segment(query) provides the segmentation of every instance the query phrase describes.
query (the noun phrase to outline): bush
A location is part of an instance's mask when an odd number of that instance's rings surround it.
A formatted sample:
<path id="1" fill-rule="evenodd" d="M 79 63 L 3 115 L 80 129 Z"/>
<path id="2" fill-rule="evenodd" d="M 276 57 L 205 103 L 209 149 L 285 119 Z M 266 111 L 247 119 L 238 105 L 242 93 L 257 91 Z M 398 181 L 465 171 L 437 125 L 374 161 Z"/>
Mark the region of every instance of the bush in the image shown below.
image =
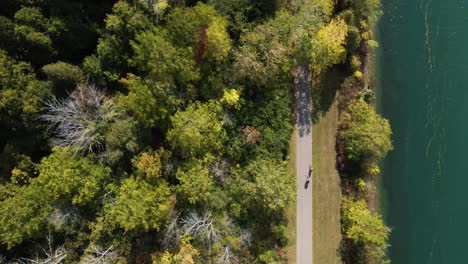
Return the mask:
<path id="1" fill-rule="evenodd" d="M 347 157 L 352 160 L 357 161 L 375 161 L 385 156 L 387 152 L 393 149 L 391 138 L 391 129 L 388 120 L 378 115 L 372 107 L 361 98 L 354 101 L 347 107 L 347 115 L 342 122 L 347 125 L 342 134 L 346 147 Z"/>
<path id="2" fill-rule="evenodd" d="M 348 198 L 343 200 L 342 207 L 342 230 L 345 237 L 351 241 L 356 249 L 362 252 L 361 259 L 366 261 L 363 263 L 387 263 L 386 250 L 389 246 L 388 241 L 390 230 L 384 223 L 380 215 L 368 209 L 365 200 L 359 200 L 355 201 Z"/>
<path id="3" fill-rule="evenodd" d="M 81 69 L 77 66 L 60 61 L 55 63 L 49 64 L 42 67 L 42 71 L 47 75 L 48 79 L 54 82 L 56 89 L 62 89 L 58 91 L 68 91 L 74 87 L 78 84 L 84 81 L 84 75 Z"/>

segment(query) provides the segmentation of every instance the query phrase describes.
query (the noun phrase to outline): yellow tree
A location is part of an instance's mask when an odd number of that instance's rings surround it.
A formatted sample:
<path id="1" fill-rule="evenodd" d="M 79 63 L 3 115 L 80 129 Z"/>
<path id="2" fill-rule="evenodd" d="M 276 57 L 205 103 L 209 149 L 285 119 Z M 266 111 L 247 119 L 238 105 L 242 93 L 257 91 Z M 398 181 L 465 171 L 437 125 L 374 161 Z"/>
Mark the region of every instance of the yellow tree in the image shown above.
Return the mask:
<path id="1" fill-rule="evenodd" d="M 154 264 L 194 264 L 195 262 L 194 258 L 198 256 L 199 254 L 198 250 L 194 247 L 192 245 L 190 241 L 192 239 L 188 236 L 183 238 L 182 238 L 179 252 L 172 255 L 169 251 L 165 251 L 163 255 L 160 257 L 154 260 L 153 261 Z"/>
<path id="2" fill-rule="evenodd" d="M 331 65 L 336 64 L 342 62 L 346 55 L 346 51 L 344 46 L 347 34 L 347 25 L 342 18 L 335 18 L 327 25 L 322 28 L 317 32 L 316 37 L 312 40 L 313 44 L 313 48 L 311 52 L 312 66 L 315 71 L 320 71 Z"/>
<path id="3" fill-rule="evenodd" d="M 388 264 L 389 262 L 385 252 L 389 245 L 388 240 L 391 230 L 385 225 L 380 215 L 368 209 L 365 200 L 344 199 L 342 205 L 342 228 L 346 238 L 350 240 L 363 251 L 365 259 L 372 260 L 369 262 L 365 261 L 364 263 L 371 263 Z"/>
<path id="4" fill-rule="evenodd" d="M 240 94 L 238 90 L 234 89 L 230 89 L 228 90 L 224 90 L 224 93 L 222 98 L 221 101 L 230 107 L 237 108 L 235 109 L 239 108 L 240 104 L 239 99 L 240 101 Z"/>
<path id="5" fill-rule="evenodd" d="M 174 256 L 174 263 L 189 264 L 193 264 L 195 263 L 194 258 L 195 257 L 199 255 L 199 254 L 198 250 L 191 245 L 190 241 L 190 237 L 184 237 L 181 242 L 181 244 L 180 251 L 175 255 Z"/>
<path id="6" fill-rule="evenodd" d="M 220 62 L 226 59 L 231 48 L 231 42 L 229 36 L 226 29 L 227 27 L 227 20 L 221 17 L 217 16 L 213 18 L 211 23 L 206 30 L 206 36 L 207 40 L 203 57 L 210 61 L 216 62 Z"/>

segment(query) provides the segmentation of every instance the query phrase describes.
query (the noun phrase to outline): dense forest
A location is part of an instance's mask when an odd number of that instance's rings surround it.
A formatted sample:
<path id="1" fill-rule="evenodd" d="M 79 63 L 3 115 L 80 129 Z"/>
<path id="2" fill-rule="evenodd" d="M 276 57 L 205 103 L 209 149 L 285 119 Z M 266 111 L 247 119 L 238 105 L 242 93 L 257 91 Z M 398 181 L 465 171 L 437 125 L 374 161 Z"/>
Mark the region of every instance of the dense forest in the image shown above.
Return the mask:
<path id="1" fill-rule="evenodd" d="M 374 157 L 365 170 L 377 169 L 375 161 L 391 149 L 389 124 L 378 130 L 363 127 L 371 121 L 382 122 L 369 106 L 368 93 L 356 91 L 364 87 L 363 71 L 366 54 L 376 43 L 370 37 L 368 24 L 377 19 L 379 2 L 375 0 L 210 0 L 206 1 L 186 0 L 1 0 L 0 5 L 0 262 L 47 263 L 286 263 L 285 247 L 288 243 L 285 210 L 295 199 L 295 176 L 287 170 L 288 146 L 294 126 L 294 68 L 307 63 L 317 79 L 333 69 L 349 77 L 342 81 L 344 111 L 349 112 L 343 135 L 344 140 L 348 140 L 346 161 Z M 346 208 L 360 208 L 372 217 L 362 199 L 350 198 L 344 202 L 345 233 L 352 229 L 348 242 L 370 254 L 385 252 L 387 232 L 367 235 L 353 229 L 364 217 L 347 214 Z M 362 133 L 381 134 L 383 143 L 377 146 Z M 382 224 L 377 215 L 373 226 Z M 318 112 L 321 105 L 314 100 Z"/>

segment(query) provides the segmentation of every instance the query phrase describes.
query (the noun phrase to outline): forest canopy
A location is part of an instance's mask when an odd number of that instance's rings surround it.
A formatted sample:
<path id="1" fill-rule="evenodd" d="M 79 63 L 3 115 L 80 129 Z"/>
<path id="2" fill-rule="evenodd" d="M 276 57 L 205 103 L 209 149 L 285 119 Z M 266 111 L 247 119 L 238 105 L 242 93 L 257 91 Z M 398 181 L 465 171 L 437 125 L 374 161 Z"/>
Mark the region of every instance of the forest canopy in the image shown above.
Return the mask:
<path id="1" fill-rule="evenodd" d="M 293 130 L 294 68 L 305 63 L 318 75 L 334 65 L 346 63 L 357 47 L 351 48 L 357 22 L 376 10 L 375 1 L 344 1 L 339 5 L 331 0 L 308 1 L 232 0 L 209 1 L 183 0 L 121 0 L 117 1 L 67 0 L 6 0 L 0 2 L 0 263 L 17 260 L 62 262 L 115 263 L 286 263 L 285 248 L 287 244 L 285 211 L 295 195 L 294 176 L 287 169 L 289 139 Z M 363 145 L 369 149 L 354 148 L 350 155 L 380 155 L 390 149 L 384 142 L 382 146 Z M 359 132 L 364 129 L 357 120 L 346 136 L 359 140 Z"/>

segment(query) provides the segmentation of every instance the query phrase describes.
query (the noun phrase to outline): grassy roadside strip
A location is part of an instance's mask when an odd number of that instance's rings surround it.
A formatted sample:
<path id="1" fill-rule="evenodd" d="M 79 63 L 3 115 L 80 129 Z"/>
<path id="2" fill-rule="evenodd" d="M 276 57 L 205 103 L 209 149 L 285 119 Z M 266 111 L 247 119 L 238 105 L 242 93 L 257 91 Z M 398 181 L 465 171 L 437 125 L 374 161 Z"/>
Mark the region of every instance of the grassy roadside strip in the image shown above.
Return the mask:
<path id="1" fill-rule="evenodd" d="M 296 202 L 297 196 L 295 193 L 293 201 L 286 211 L 286 217 L 288 225 L 288 235 L 287 233 L 288 238 L 287 255 L 288 263 L 296 263 Z M 291 174 L 296 175 L 296 129 L 294 129 L 289 144 L 289 154 L 288 169 Z M 293 182 L 296 184 L 296 181 Z"/>
<path id="2" fill-rule="evenodd" d="M 341 261 L 337 254 L 340 244 L 341 238 L 341 230 L 340 221 L 341 217 L 340 210 L 342 195 L 341 197 L 340 178 L 336 168 L 335 137 L 338 125 L 338 113 L 337 102 L 335 102 L 325 114 L 320 119 L 318 123 L 313 126 L 313 165 L 314 169 L 313 174 L 313 240 L 314 264 L 339 264 Z"/>

